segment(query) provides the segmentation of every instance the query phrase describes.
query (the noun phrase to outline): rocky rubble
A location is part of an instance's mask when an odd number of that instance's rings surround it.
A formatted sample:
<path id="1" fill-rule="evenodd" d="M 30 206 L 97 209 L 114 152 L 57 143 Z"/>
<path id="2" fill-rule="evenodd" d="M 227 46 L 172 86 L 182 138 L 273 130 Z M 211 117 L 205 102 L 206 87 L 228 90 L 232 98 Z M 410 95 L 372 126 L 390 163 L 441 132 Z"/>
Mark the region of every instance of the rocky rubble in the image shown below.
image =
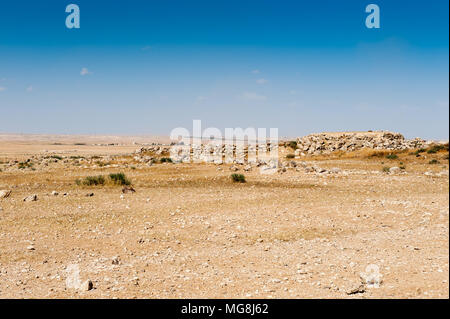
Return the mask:
<path id="1" fill-rule="evenodd" d="M 307 154 L 311 155 L 328 154 L 335 151 L 353 151 L 365 148 L 380 150 L 398 150 L 420 148 L 428 143 L 424 140 L 419 138 L 408 140 L 402 135 L 403 134 L 384 131 L 379 132 L 352 132 L 311 134 L 306 136 L 297 138 L 297 146 L 296 155 Z"/>

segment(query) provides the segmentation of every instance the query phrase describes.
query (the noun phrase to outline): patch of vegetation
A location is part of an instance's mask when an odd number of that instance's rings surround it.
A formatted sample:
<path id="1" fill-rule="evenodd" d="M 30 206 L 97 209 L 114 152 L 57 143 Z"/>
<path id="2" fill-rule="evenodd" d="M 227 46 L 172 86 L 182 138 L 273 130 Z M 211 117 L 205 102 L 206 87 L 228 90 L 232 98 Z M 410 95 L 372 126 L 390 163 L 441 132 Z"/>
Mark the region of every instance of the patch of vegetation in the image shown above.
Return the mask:
<path id="1" fill-rule="evenodd" d="M 58 155 L 53 155 L 49 157 L 53 159 L 61 160 L 64 158 Z"/>
<path id="2" fill-rule="evenodd" d="M 77 185 L 92 186 L 104 185 L 106 181 L 105 182 L 105 178 L 101 175 L 97 176 L 88 176 L 81 180 L 82 179 L 78 179 L 75 181 Z"/>
<path id="3" fill-rule="evenodd" d="M 386 158 L 389 159 L 393 160 L 398 159 L 398 155 L 392 153 L 388 155 L 387 154 Z"/>
<path id="4" fill-rule="evenodd" d="M 428 148 L 427 151 L 428 154 L 433 154 L 438 152 L 442 150 L 444 150 L 448 151 L 449 149 L 449 148 L 448 144 L 435 144 L 437 145 L 433 145 Z"/>
<path id="5" fill-rule="evenodd" d="M 243 174 L 232 174 L 231 177 L 232 181 L 235 182 L 244 183 L 246 182 L 245 177 Z"/>
<path id="6" fill-rule="evenodd" d="M 291 159 L 295 158 L 295 155 L 291 153 L 292 154 L 287 154 L 286 157 L 287 159 Z"/>
<path id="7" fill-rule="evenodd" d="M 385 173 L 389 173 L 390 169 L 390 168 L 385 166 L 385 167 L 382 168 L 382 171 Z"/>
<path id="8" fill-rule="evenodd" d="M 74 143 L 74 145 L 80 146 L 85 145 L 87 144 L 85 143 Z"/>
<path id="9" fill-rule="evenodd" d="M 427 152 L 425 151 L 427 150 L 423 148 L 419 148 L 421 149 L 416 150 L 413 154 L 417 156 L 418 155 L 421 153 Z"/>
<path id="10" fill-rule="evenodd" d="M 33 164 L 33 163 L 26 161 L 28 162 L 19 162 L 18 164 L 18 168 L 21 169 L 32 168 Z"/>
<path id="11" fill-rule="evenodd" d="M 296 148 L 297 150 L 297 141 L 289 141 L 287 145 L 289 147 L 295 150 Z"/>
<path id="12" fill-rule="evenodd" d="M 433 159 L 429 161 L 429 164 L 440 164 L 440 163 L 437 159 Z"/>
<path id="13" fill-rule="evenodd" d="M 390 154 L 392 154 L 392 151 L 380 150 L 361 150 L 362 154 L 366 154 L 366 157 L 369 158 L 381 158 L 385 157 Z"/>
<path id="14" fill-rule="evenodd" d="M 171 158 L 167 157 L 163 157 L 160 159 L 160 163 L 171 163 L 173 162 Z"/>
<path id="15" fill-rule="evenodd" d="M 131 185 L 131 181 L 126 177 L 124 173 L 113 173 L 109 175 L 109 177 L 114 184 L 117 185 Z"/>

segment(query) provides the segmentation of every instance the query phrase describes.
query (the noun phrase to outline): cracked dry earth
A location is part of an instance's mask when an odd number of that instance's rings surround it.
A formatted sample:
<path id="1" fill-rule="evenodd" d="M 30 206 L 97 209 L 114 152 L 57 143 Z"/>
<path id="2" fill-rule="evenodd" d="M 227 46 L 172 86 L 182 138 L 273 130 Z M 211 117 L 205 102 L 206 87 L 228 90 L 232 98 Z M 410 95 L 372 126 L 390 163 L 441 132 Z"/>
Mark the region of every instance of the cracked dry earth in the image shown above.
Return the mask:
<path id="1" fill-rule="evenodd" d="M 228 165 L 196 164 L 158 164 L 148 167 L 80 167 L 57 163 L 44 169 L 5 171 L 0 172 L 0 189 L 11 189 L 11 196 L 0 200 L 0 298 L 449 298 L 449 193 L 448 160 L 436 165 L 428 165 L 429 157 L 423 160 L 404 154 L 405 172 L 398 174 L 382 173 L 381 159 L 347 158 L 308 158 L 304 160 L 326 168 L 340 167 L 341 173 L 324 175 L 291 169 L 282 174 L 262 175 L 257 168 L 245 173 L 247 183 L 231 183 Z M 75 178 L 122 171 L 132 180 L 136 193 L 122 194 L 121 186 L 76 186 Z M 91 280 L 93 289 L 70 287 L 67 280 L 79 275 L 80 282 Z M 375 287 L 367 283 L 363 274 L 375 268 L 378 275 Z M 24 202 L 23 198 L 32 194 L 37 194 L 37 201 Z M 4 161 L 25 156 L 1 154 Z"/>

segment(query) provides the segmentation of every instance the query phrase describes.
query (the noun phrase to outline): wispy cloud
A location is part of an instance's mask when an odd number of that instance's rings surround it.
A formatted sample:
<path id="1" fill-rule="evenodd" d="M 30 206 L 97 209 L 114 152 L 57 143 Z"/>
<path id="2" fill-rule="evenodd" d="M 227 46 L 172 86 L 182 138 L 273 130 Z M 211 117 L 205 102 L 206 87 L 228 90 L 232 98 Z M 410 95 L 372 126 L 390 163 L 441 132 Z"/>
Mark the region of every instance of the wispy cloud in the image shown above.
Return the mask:
<path id="1" fill-rule="evenodd" d="M 0 87 L 0 92 L 4 91 L 7 89 L 4 87 Z"/>
<path id="2" fill-rule="evenodd" d="M 152 46 L 148 45 L 145 46 L 140 49 L 143 51 L 148 51 L 152 49 Z"/>
<path id="3" fill-rule="evenodd" d="M 260 72 L 260 70 L 256 69 L 254 70 L 252 70 L 251 73 L 255 74 L 259 74 Z"/>
<path id="4" fill-rule="evenodd" d="M 253 92 L 244 92 L 242 96 L 245 100 L 252 101 L 263 101 L 267 100 L 267 97 L 263 95 L 258 94 Z"/>
<path id="5" fill-rule="evenodd" d="M 33 87 L 32 86 L 28 86 L 26 89 L 27 92 L 32 92 L 33 91 Z"/>
<path id="6" fill-rule="evenodd" d="M 92 72 L 91 72 L 85 67 L 83 67 L 80 72 L 80 75 L 84 76 L 85 75 L 92 74 Z"/>
<path id="7" fill-rule="evenodd" d="M 203 96 L 199 96 L 196 98 L 196 102 L 199 103 L 203 102 L 203 101 L 207 100 L 207 97 Z"/>
<path id="8" fill-rule="evenodd" d="M 256 82 L 258 84 L 265 84 L 269 81 L 267 79 L 261 78 L 259 79 L 257 79 Z"/>

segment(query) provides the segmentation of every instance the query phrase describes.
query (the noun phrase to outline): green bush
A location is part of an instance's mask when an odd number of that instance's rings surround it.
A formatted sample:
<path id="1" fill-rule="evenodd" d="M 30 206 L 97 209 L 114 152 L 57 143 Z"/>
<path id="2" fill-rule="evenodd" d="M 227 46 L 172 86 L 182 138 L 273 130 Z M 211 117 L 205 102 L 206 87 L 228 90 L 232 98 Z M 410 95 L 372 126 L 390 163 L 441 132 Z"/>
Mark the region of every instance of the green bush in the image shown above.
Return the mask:
<path id="1" fill-rule="evenodd" d="M 287 159 L 291 159 L 295 158 L 295 155 L 293 154 L 287 154 L 286 157 Z"/>
<path id="2" fill-rule="evenodd" d="M 429 161 L 429 164 L 438 164 L 441 162 L 437 161 L 439 160 L 433 159 Z"/>
<path id="3" fill-rule="evenodd" d="M 382 170 L 383 172 L 388 173 L 390 170 L 390 168 L 388 167 L 383 167 Z"/>
<path id="4" fill-rule="evenodd" d="M 127 178 L 124 173 L 112 173 L 114 174 L 110 174 L 109 177 L 114 184 L 119 185 L 131 185 L 131 181 L 127 179 Z"/>
<path id="5" fill-rule="evenodd" d="M 447 150 L 448 152 L 448 144 L 445 145 L 441 144 L 436 144 L 438 145 L 433 145 L 429 148 L 428 148 L 427 152 L 428 154 L 432 154 L 437 153 L 437 152 L 443 150 Z"/>
<path id="6" fill-rule="evenodd" d="M 76 184 L 78 185 L 93 186 L 104 185 L 105 183 L 105 179 L 103 176 L 99 175 L 100 176 L 88 176 L 86 177 L 82 180 L 76 180 Z"/>
<path id="7" fill-rule="evenodd" d="M 172 159 L 167 157 L 164 157 L 160 159 L 160 162 L 163 163 L 172 163 Z"/>
<path id="8" fill-rule="evenodd" d="M 385 157 L 388 159 L 394 160 L 399 158 L 398 157 L 396 154 L 392 154 L 392 153 L 388 155 Z"/>
<path id="9" fill-rule="evenodd" d="M 296 148 L 297 150 L 297 141 L 289 141 L 287 145 L 289 147 L 295 150 Z"/>
<path id="10" fill-rule="evenodd" d="M 235 182 L 244 183 L 246 182 L 245 177 L 243 174 L 232 174 L 231 177 L 232 181 Z"/>
<path id="11" fill-rule="evenodd" d="M 28 162 L 19 162 L 18 164 L 18 168 L 21 169 L 31 168 L 33 165 L 33 163 L 26 161 Z"/>

